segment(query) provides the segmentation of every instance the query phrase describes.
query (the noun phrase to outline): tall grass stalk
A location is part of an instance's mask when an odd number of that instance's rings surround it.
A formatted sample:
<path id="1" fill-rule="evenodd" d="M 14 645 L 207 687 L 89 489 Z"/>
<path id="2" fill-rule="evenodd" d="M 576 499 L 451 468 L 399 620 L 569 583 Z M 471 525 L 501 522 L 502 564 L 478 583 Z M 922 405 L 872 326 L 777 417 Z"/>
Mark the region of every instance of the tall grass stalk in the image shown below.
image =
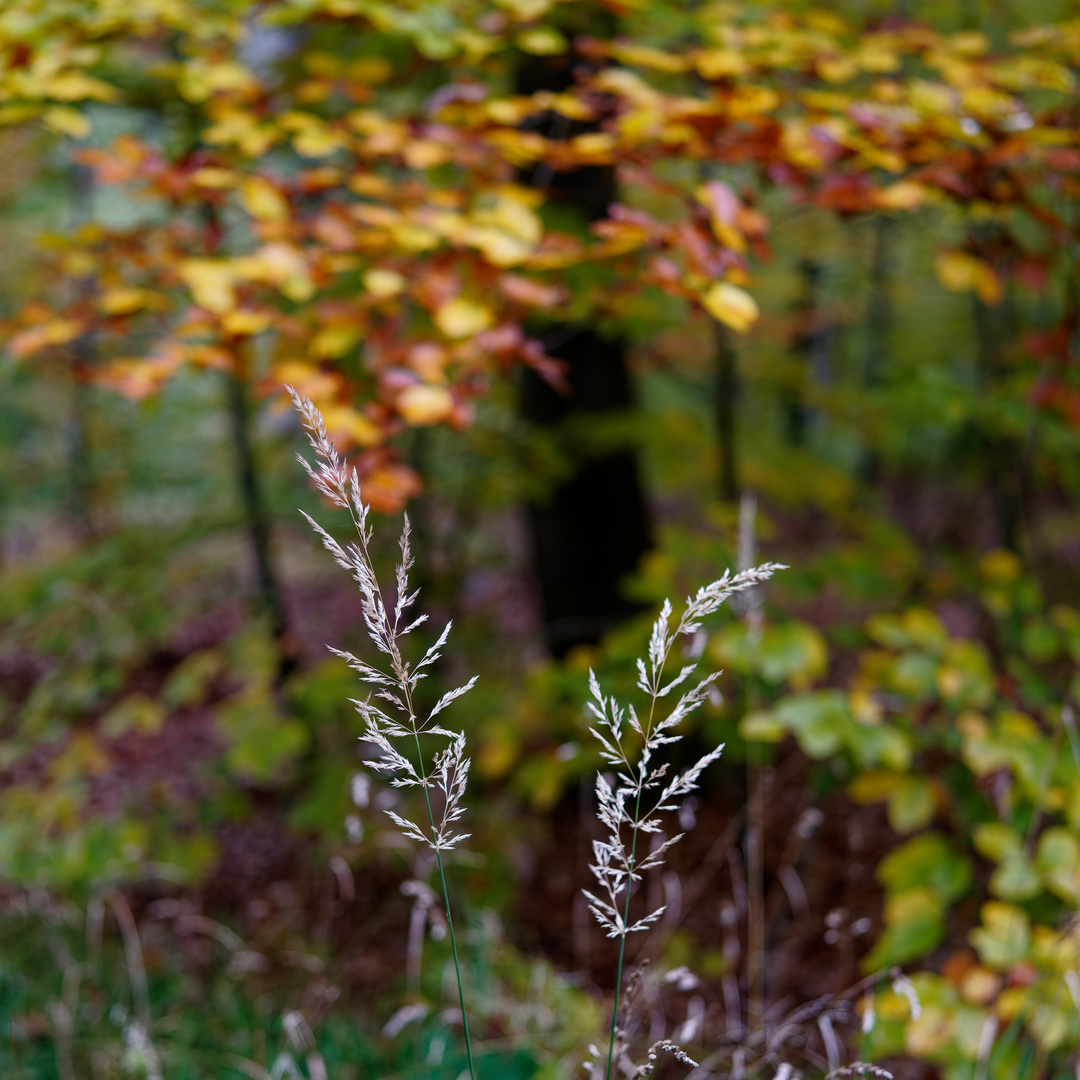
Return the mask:
<path id="1" fill-rule="evenodd" d="M 669 762 L 654 763 L 654 756 L 662 747 L 682 740 L 673 730 L 702 703 L 719 673 L 712 673 L 681 694 L 666 715 L 662 702 L 696 672 L 704 638 L 702 620 L 716 611 L 731 596 L 766 581 L 782 564 L 768 563 L 733 575 L 728 572 L 687 600 L 682 616 L 672 627 L 673 606 L 666 599 L 650 633 L 647 659 L 637 659 L 637 687 L 645 695 L 647 706 L 640 717 L 633 704 L 624 707 L 612 696 L 604 696 L 594 672 L 590 671 L 590 709 L 594 722 L 589 729 L 601 744 L 601 758 L 617 770 L 614 783 L 598 771 L 596 787 L 599 820 L 607 831 L 607 838 L 593 841 L 594 862 L 590 866 L 601 896 L 583 889 L 592 912 L 609 937 L 620 940 L 605 1078 L 611 1080 L 616 1054 L 620 993 L 629 934 L 647 929 L 665 912 L 665 904 L 631 923 L 630 912 L 634 883 L 640 881 L 646 871 L 661 868 L 667 852 L 683 834 L 664 840 L 643 857 L 637 853 L 642 833 L 660 833 L 664 814 L 678 809 L 680 801 L 696 789 L 701 772 L 721 756 L 723 745 L 716 747 L 687 769 L 668 778 Z M 673 647 L 682 638 L 688 639 L 687 662 L 666 684 L 663 676 Z M 589 1069 L 596 1075 L 596 1062 Z"/>
<path id="2" fill-rule="evenodd" d="M 452 828 L 464 812 L 463 802 L 470 762 L 465 755 L 465 736 L 433 722 L 436 716 L 475 684 L 475 678 L 443 695 L 424 718 L 419 715 L 414 702 L 417 686 L 440 656 L 451 629 L 450 622 L 415 665 L 404 660 L 401 640 L 427 620 L 426 614 L 407 620 L 406 613 L 415 605 L 420 590 L 409 591 L 409 572 L 413 564 L 407 515 L 400 538 L 400 556 L 395 575 L 395 600 L 392 610 L 386 606 L 370 554 L 372 532 L 355 469 L 347 469 L 327 435 L 323 418 L 312 402 L 289 389 L 318 462 L 313 468 L 300 454 L 298 459 L 318 490 L 335 505 L 349 511 L 358 539 L 344 548 L 309 515 L 303 514 L 339 565 L 351 572 L 359 588 L 364 622 L 371 641 L 386 660 L 388 671 L 331 646 L 331 651 L 345 660 L 371 689 L 366 699 L 353 701 L 365 723 L 364 739 L 376 746 L 381 756 L 364 763 L 391 776 L 393 787 L 422 789 L 427 827 L 388 809 L 389 816 L 405 835 L 432 849 L 436 857 L 456 976 L 470 1078 L 476 1080 L 455 931 L 442 856 L 468 837 Z M 446 745 L 426 760 L 420 735 L 446 739 Z M 394 739 L 404 739 L 416 750 L 416 762 L 393 746 Z M 431 789 L 441 794 L 441 809 L 432 805 Z"/>

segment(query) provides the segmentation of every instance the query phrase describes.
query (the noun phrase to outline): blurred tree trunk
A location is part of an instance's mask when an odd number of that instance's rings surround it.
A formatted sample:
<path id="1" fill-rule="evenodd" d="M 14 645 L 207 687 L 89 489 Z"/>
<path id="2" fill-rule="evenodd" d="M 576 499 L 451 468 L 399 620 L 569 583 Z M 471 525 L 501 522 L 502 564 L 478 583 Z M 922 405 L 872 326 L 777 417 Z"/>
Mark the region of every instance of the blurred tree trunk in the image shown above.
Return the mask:
<path id="1" fill-rule="evenodd" d="M 866 327 L 865 348 L 863 356 L 862 386 L 870 392 L 881 387 L 888 364 L 894 315 L 891 291 L 892 259 L 896 221 L 886 216 L 880 215 L 872 221 L 872 243 L 869 276 L 869 290 L 865 317 Z M 865 483 L 872 485 L 877 481 L 880 471 L 880 458 L 872 440 L 864 435 L 859 474 Z"/>
<path id="2" fill-rule="evenodd" d="M 635 451 L 628 447 L 578 456 L 572 476 L 557 485 L 547 498 L 528 507 L 535 566 L 543 603 L 545 640 L 553 656 L 564 656 L 574 645 L 597 642 L 606 629 L 635 610 L 622 594 L 621 584 L 651 544 L 649 521 Z M 548 354 L 565 362 L 570 393 L 563 396 L 528 369 L 522 375 L 520 401 L 522 414 L 535 424 L 556 429 L 575 417 L 632 409 L 633 397 L 623 341 L 603 337 L 584 324 L 555 330 L 556 344 L 548 345 Z M 523 182 L 546 190 L 550 199 L 573 207 L 584 224 L 603 218 L 617 191 L 614 168 L 592 166 L 558 174 L 542 166 L 521 178 Z M 573 83 L 576 60 L 572 55 L 534 58 L 523 63 L 516 74 L 520 93 L 563 90 Z M 548 138 L 567 138 L 588 129 L 555 113 L 540 119 Z"/>
<path id="3" fill-rule="evenodd" d="M 290 638 L 286 610 L 271 550 L 271 531 L 254 450 L 247 373 L 241 347 L 238 343 L 234 350 L 234 369 L 225 378 L 238 484 L 243 507 L 245 526 L 256 570 L 260 605 L 269 619 L 271 632 L 278 650 L 278 680 L 283 681 L 295 666 L 294 648 Z"/>
<path id="4" fill-rule="evenodd" d="M 1022 495 L 1025 453 L 1023 446 L 1013 437 L 997 428 L 992 417 L 978 421 L 980 431 L 977 443 L 978 462 L 984 485 L 991 495 L 996 543 L 1014 551 L 1018 550 L 1023 520 Z M 1010 312 L 1009 297 L 998 307 L 990 307 L 976 297 L 973 302 L 973 318 L 975 329 L 979 393 L 989 398 L 993 396 L 1007 376 L 1009 366 L 1008 351 L 1015 339 L 1016 327 Z"/>
<path id="5" fill-rule="evenodd" d="M 95 345 L 92 335 L 86 334 L 73 343 L 69 368 L 70 386 L 67 421 L 64 427 L 68 515 L 75 533 L 81 541 L 89 541 L 96 535 L 92 507 L 93 477 L 91 451 L 89 435 L 91 400 L 88 378 L 95 357 Z M 94 180 L 92 172 L 84 167 L 76 166 L 71 170 L 73 227 L 77 228 L 90 220 L 93 214 Z M 80 294 L 89 294 L 91 282 L 83 278 L 76 287 Z"/>
<path id="6" fill-rule="evenodd" d="M 807 399 L 809 386 L 813 383 L 824 385 L 831 381 L 831 363 L 832 333 L 826 322 L 822 300 L 824 269 L 816 259 L 807 258 L 800 261 L 799 271 L 802 282 L 802 293 L 795 310 L 797 326 L 792 348 L 796 364 L 784 401 L 785 427 L 789 446 L 804 447 L 817 418 Z"/>
<path id="7" fill-rule="evenodd" d="M 723 502 L 734 503 L 739 499 L 741 490 L 739 476 L 737 450 L 737 404 L 739 393 L 737 358 L 731 331 L 719 323 L 714 323 L 717 353 L 715 413 L 719 456 L 719 496 Z"/>

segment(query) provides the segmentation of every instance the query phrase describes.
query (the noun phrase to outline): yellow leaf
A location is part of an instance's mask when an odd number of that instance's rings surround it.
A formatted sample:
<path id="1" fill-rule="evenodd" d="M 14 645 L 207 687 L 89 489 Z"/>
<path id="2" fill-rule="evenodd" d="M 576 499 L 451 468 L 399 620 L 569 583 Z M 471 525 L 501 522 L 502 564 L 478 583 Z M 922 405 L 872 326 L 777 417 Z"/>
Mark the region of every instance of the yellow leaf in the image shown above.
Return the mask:
<path id="1" fill-rule="evenodd" d="M 19 332 L 9 342 L 8 349 L 12 356 L 18 359 L 23 359 L 51 346 L 66 344 L 76 338 L 84 329 L 82 323 L 68 319 L 55 319 L 40 325 L 33 326 Z"/>
<path id="2" fill-rule="evenodd" d="M 740 333 L 746 333 L 758 318 L 759 308 L 753 297 L 746 291 L 727 282 L 718 282 L 712 286 L 702 299 L 702 304 L 713 318 Z"/>
<path id="3" fill-rule="evenodd" d="M 900 70 L 900 60 L 895 51 L 883 42 L 879 44 L 876 40 L 864 40 L 855 53 L 853 58 L 860 68 L 865 71 L 876 74 L 885 74 Z"/>
<path id="4" fill-rule="evenodd" d="M 309 354 L 315 359 L 338 359 L 352 349 L 360 339 L 361 333 L 360 327 L 353 325 L 337 325 L 325 327 L 314 336 L 309 345 Z"/>
<path id="5" fill-rule="evenodd" d="M 840 83 L 848 81 L 856 75 L 858 70 L 855 63 L 849 58 L 844 56 L 838 56 L 830 58 L 818 60 L 816 66 L 819 73 L 826 81 L 833 83 Z"/>
<path id="6" fill-rule="evenodd" d="M 367 292 L 379 299 L 388 298 L 399 294 L 404 291 L 408 283 L 406 278 L 397 271 L 383 268 L 375 268 L 366 272 L 363 278 L 364 287 Z"/>
<path id="7" fill-rule="evenodd" d="M 630 43 L 615 43 L 611 49 L 612 56 L 622 63 L 656 70 L 669 73 L 680 73 L 688 70 L 690 63 L 685 57 L 649 46 Z"/>
<path id="8" fill-rule="evenodd" d="M 618 143 L 612 134 L 604 132 L 592 132 L 573 137 L 569 141 L 569 145 L 574 154 L 582 158 L 596 158 L 606 162 L 613 154 Z"/>
<path id="9" fill-rule="evenodd" d="M 517 44 L 524 52 L 534 55 L 558 55 L 564 53 L 567 48 L 567 42 L 564 36 L 557 30 L 551 27 L 542 26 L 528 29 L 523 31 L 517 35 Z"/>
<path id="10" fill-rule="evenodd" d="M 969 56 L 980 56 L 986 53 L 991 47 L 991 42 L 986 35 L 978 31 L 966 31 L 954 35 L 949 39 L 948 43 L 952 50 L 962 55 Z"/>
<path id="11" fill-rule="evenodd" d="M 849 793 L 854 801 L 864 805 L 888 799 L 896 789 L 902 778 L 895 773 L 879 770 L 874 770 L 857 776 L 849 787 Z"/>
<path id="12" fill-rule="evenodd" d="M 1004 291 L 1000 278 L 989 264 L 969 253 L 953 249 L 939 252 L 934 265 L 939 282 L 948 290 L 958 292 L 975 291 L 980 300 L 987 305 L 995 305 L 1001 301 Z"/>
<path id="13" fill-rule="evenodd" d="M 113 85 L 79 71 L 66 71 L 52 78 L 47 84 L 47 96 L 53 100 L 71 102 L 89 99 L 107 102 L 115 101 L 119 93 Z"/>
<path id="14" fill-rule="evenodd" d="M 0 106 L 0 127 L 19 124 L 38 116 L 40 109 L 37 104 L 22 103 Z"/>
<path id="15" fill-rule="evenodd" d="M 450 415 L 454 406 L 453 396 L 446 387 L 426 384 L 415 384 L 404 389 L 397 398 L 396 407 L 399 414 L 410 426 L 428 426 L 442 422 Z"/>
<path id="16" fill-rule="evenodd" d="M 190 178 L 195 185 L 213 189 L 221 189 L 234 187 L 240 180 L 239 174 L 230 169 L 206 166 L 193 171 Z"/>
<path id="17" fill-rule="evenodd" d="M 42 116 L 43 121 L 47 127 L 59 134 L 66 135 L 72 138 L 81 140 L 91 132 L 91 124 L 88 118 L 76 109 L 69 106 L 55 106 L 45 110 Z"/>
<path id="18" fill-rule="evenodd" d="M 101 297 L 98 303 L 99 308 L 105 315 L 116 316 L 128 315 L 153 305 L 156 299 L 155 295 L 146 290 L 137 288 L 122 287 L 107 290 Z"/>
<path id="19" fill-rule="evenodd" d="M 235 308 L 237 301 L 233 285 L 234 277 L 232 268 L 225 262 L 207 259 L 191 259 L 181 262 L 178 268 L 178 274 L 191 292 L 196 304 L 206 310 L 219 315 Z"/>
<path id="20" fill-rule="evenodd" d="M 544 156 L 547 146 L 546 140 L 540 135 L 534 132 L 526 132 L 509 129 L 494 131 L 487 135 L 487 142 L 503 156 L 509 164 L 521 168 L 533 164 Z"/>
<path id="21" fill-rule="evenodd" d="M 1011 583 L 1019 580 L 1022 574 L 1022 567 L 1020 561 L 1014 553 L 1006 549 L 998 548 L 988 552 L 980 558 L 979 567 L 980 575 L 992 582 L 1001 583 Z"/>
<path id="22" fill-rule="evenodd" d="M 245 210 L 253 217 L 260 221 L 275 222 L 286 221 L 289 216 L 289 204 L 275 186 L 263 177 L 251 177 L 243 182 L 240 189 L 240 200 Z"/>
<path id="23" fill-rule="evenodd" d="M 293 135 L 293 145 L 297 153 L 304 157 L 313 158 L 321 158 L 329 156 L 347 145 L 347 138 L 344 133 L 322 124 L 308 126 Z"/>
<path id="24" fill-rule="evenodd" d="M 500 267 L 508 267 L 517 265 L 526 261 L 534 248 L 499 228 L 473 226 L 466 230 L 464 237 L 469 244 L 481 251 L 487 262 Z"/>
<path id="25" fill-rule="evenodd" d="M 236 336 L 253 336 L 261 333 L 270 325 L 270 320 L 267 314 L 249 309 L 241 309 L 229 312 L 223 317 L 222 324 L 226 333 Z"/>
<path id="26" fill-rule="evenodd" d="M 875 205 L 880 208 L 894 210 L 913 210 L 920 207 L 925 200 L 927 192 L 924 186 L 916 181 L 902 180 L 887 187 L 874 192 L 872 197 Z"/>
<path id="27" fill-rule="evenodd" d="M 323 371 L 309 363 L 299 360 L 285 360 L 276 365 L 273 370 L 273 378 L 282 384 L 292 386 L 305 396 L 318 403 L 330 400 L 338 393 L 341 381 L 339 376 Z M 324 408 L 324 419 L 328 409 Z"/>
<path id="28" fill-rule="evenodd" d="M 372 85 L 387 81 L 393 73 L 393 65 L 383 57 L 370 56 L 361 58 L 351 63 L 348 69 L 348 76 L 351 81 Z"/>
<path id="29" fill-rule="evenodd" d="M 367 448 L 379 445 L 383 440 L 383 433 L 377 424 L 348 406 L 333 406 L 322 410 L 328 433 L 339 445 L 348 442 Z"/>
<path id="30" fill-rule="evenodd" d="M 749 65 L 744 56 L 740 53 L 730 49 L 716 48 L 698 52 L 695 57 L 695 65 L 700 75 L 707 80 L 713 80 L 729 77 L 734 77 L 746 74 L 749 69 Z"/>
<path id="31" fill-rule="evenodd" d="M 237 278 L 268 283 L 275 286 L 289 299 L 301 303 L 313 296 L 314 288 L 306 262 L 300 252 L 290 245 L 282 242 L 275 242 L 264 245 L 251 255 L 235 258 L 231 264 L 231 271 Z"/>
<path id="32" fill-rule="evenodd" d="M 473 300 L 459 297 L 442 304 L 434 314 L 434 321 L 437 326 L 447 337 L 454 338 L 470 337 L 490 328 L 494 321 L 494 315 L 490 308 Z"/>
<path id="33" fill-rule="evenodd" d="M 394 239 L 400 246 L 408 251 L 419 252 L 431 250 L 438 247 L 440 243 L 440 237 L 434 232 L 430 230 L 406 221 L 400 221 L 393 224 L 390 229 Z"/>
<path id="34" fill-rule="evenodd" d="M 429 139 L 416 139 L 406 144 L 402 152 L 405 163 L 409 168 L 421 170 L 435 167 L 451 160 L 453 155 L 450 147 L 443 143 Z"/>
<path id="35" fill-rule="evenodd" d="M 780 95 L 773 88 L 749 84 L 743 84 L 737 86 L 728 99 L 728 111 L 733 119 L 742 119 L 774 111 L 779 107 Z"/>
<path id="36" fill-rule="evenodd" d="M 541 17 L 552 7 L 554 0 L 496 0 L 498 6 L 511 13 L 513 17 L 521 21 L 531 22 Z"/>
<path id="37" fill-rule="evenodd" d="M 496 225 L 526 243 L 535 244 L 540 240 L 542 233 L 542 225 L 540 219 L 534 211 L 535 193 L 509 186 L 499 190 L 494 206 L 488 211 L 486 220 L 481 220 L 478 216 L 474 215 L 478 223 Z"/>

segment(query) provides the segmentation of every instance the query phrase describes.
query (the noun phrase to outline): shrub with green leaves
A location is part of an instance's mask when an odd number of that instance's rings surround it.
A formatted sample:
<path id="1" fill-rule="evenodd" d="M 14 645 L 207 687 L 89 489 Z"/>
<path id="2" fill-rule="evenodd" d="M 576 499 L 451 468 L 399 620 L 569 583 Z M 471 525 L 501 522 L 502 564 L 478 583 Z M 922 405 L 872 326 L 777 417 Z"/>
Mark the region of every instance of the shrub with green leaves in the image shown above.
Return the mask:
<path id="1" fill-rule="evenodd" d="M 878 865 L 877 876 L 885 891 L 884 929 L 863 962 L 867 971 L 895 964 L 912 965 L 922 1012 L 913 1019 L 907 1002 L 891 991 L 880 994 L 870 1041 L 874 1056 L 905 1052 L 943 1065 L 948 1080 L 969 1080 L 973 1061 L 986 1080 L 1065 1075 L 1080 1041 L 1080 933 L 1075 916 L 1080 903 L 1080 736 L 1073 707 L 1080 684 L 1080 611 L 1064 604 L 1049 605 L 1013 554 L 994 550 L 982 559 L 974 586 L 994 634 L 985 641 L 950 633 L 939 616 L 924 607 L 872 617 L 865 626 L 866 643 L 848 688 L 791 693 L 743 719 L 740 730 L 748 740 L 776 741 L 791 735 L 809 757 L 844 763 L 852 799 L 865 804 L 884 803 L 890 825 L 904 839 Z"/>

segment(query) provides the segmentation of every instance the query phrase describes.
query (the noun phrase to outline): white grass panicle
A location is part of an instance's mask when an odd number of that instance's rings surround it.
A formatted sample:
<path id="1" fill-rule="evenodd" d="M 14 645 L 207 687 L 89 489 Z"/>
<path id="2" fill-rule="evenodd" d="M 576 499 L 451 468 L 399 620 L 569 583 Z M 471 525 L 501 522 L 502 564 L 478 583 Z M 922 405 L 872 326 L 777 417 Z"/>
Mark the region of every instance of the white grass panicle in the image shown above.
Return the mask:
<path id="1" fill-rule="evenodd" d="M 689 598 L 681 618 L 672 626 L 673 605 L 666 599 L 653 626 L 646 659 L 637 659 L 637 687 L 645 696 L 645 708 L 639 713 L 633 705 L 624 706 L 602 692 L 594 673 L 590 671 L 592 734 L 600 741 L 602 759 L 616 770 L 614 784 L 601 771 L 597 777 L 598 816 L 608 835 L 593 842 L 594 860 L 590 867 L 598 886 L 596 893 L 583 890 L 596 919 L 611 938 L 620 940 L 613 1015 L 606 1076 L 610 1079 L 614 1062 L 619 998 L 627 936 L 651 926 L 666 910 L 659 907 L 630 922 L 632 887 L 646 871 L 662 866 L 667 852 L 683 835 L 679 834 L 639 854 L 640 836 L 661 832 L 663 814 L 677 811 L 680 801 L 696 789 L 701 772 L 721 755 L 722 744 L 687 769 L 669 776 L 669 763 L 656 761 L 658 750 L 683 738 L 674 732 L 678 724 L 701 704 L 719 673 L 713 673 L 681 692 L 669 711 L 662 703 L 696 673 L 696 658 L 666 682 L 663 675 L 673 647 L 680 639 L 701 640 L 702 620 L 719 609 L 729 597 L 759 585 L 785 566 L 772 562 L 731 575 L 730 571 Z"/>
<path id="2" fill-rule="evenodd" d="M 371 690 L 366 699 L 353 701 L 365 723 L 364 740 L 375 746 L 381 756 L 364 764 L 391 776 L 392 786 L 422 790 L 427 820 L 416 821 L 389 810 L 388 814 L 405 835 L 430 848 L 436 855 L 458 983 L 470 1076 L 475 1076 L 453 923 L 442 855 L 469 837 L 455 828 L 462 815 L 469 767 L 464 733 L 443 727 L 435 718 L 450 704 L 473 687 L 476 677 L 443 695 L 424 717 L 418 713 L 415 700 L 417 686 L 441 654 L 451 628 L 450 622 L 418 662 L 410 664 L 401 652 L 403 639 L 427 620 L 426 614 L 410 618 L 407 614 L 415 605 L 419 590 L 410 591 L 409 572 L 413 565 L 407 514 L 400 539 L 400 556 L 395 575 L 395 597 L 392 608 L 387 606 L 369 553 L 372 531 L 355 469 L 347 469 L 327 434 L 323 418 L 312 402 L 287 386 L 317 459 L 314 467 L 301 454 L 297 457 L 318 490 L 335 505 L 349 512 L 358 538 L 344 547 L 308 514 L 303 514 L 338 564 L 351 573 L 360 590 L 362 614 L 370 640 L 385 659 L 380 667 L 334 647 L 330 650 L 348 663 Z M 444 744 L 425 758 L 420 736 L 443 738 Z M 406 740 L 407 751 L 398 750 L 395 740 Z"/>

